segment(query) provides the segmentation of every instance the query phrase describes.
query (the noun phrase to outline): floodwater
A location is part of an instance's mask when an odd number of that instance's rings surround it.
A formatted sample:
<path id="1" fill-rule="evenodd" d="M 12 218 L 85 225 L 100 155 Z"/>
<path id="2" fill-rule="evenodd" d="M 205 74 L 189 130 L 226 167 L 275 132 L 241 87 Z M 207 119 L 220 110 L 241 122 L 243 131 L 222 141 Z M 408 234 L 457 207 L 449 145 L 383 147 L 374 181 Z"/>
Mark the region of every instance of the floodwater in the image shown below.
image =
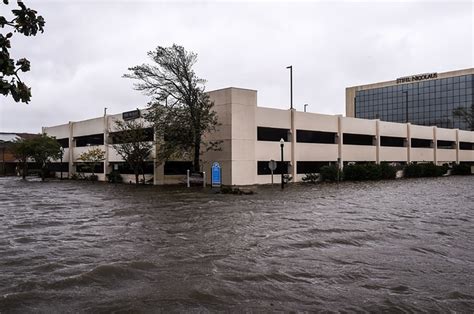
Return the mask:
<path id="1" fill-rule="evenodd" d="M 276 187 L 258 187 L 255 195 L 222 195 L 198 189 L 146 187 L 69 181 L 25 182 L 15 178 L 0 178 L 0 313 L 50 312 L 259 312 L 285 311 L 457 312 L 474 312 L 474 176 L 376 182 L 293 186 L 282 192 Z"/>

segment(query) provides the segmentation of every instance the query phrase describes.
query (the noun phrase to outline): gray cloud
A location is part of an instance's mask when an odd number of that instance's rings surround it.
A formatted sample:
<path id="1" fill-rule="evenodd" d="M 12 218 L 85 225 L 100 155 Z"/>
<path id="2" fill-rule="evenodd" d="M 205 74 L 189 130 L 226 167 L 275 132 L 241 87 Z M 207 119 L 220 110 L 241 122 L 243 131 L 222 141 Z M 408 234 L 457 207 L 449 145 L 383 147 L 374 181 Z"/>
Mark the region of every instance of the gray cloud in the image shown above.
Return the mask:
<path id="1" fill-rule="evenodd" d="M 294 66 L 294 102 L 300 111 L 305 103 L 309 103 L 309 111 L 336 114 L 344 113 L 344 87 L 386 80 L 415 73 L 448 71 L 473 66 L 473 5 L 471 1 L 455 2 L 336 2 L 162 2 L 28 1 L 28 5 L 36 9 L 46 20 L 45 33 L 33 38 L 14 37 L 12 54 L 16 57 L 28 57 L 32 63 L 32 70 L 22 77 L 32 88 L 33 98 L 29 105 L 14 103 L 11 99 L 0 96 L 0 131 L 20 131 L 39 132 L 41 127 L 94 117 L 102 114 L 105 106 L 111 114 L 145 106 L 147 98 L 132 89 L 133 82 L 122 78 L 128 67 L 149 61 L 145 53 L 158 45 L 168 46 L 175 42 L 199 54 L 199 60 L 196 69 L 198 75 L 208 80 L 207 90 L 231 86 L 257 89 L 259 106 L 288 108 L 289 98 L 287 64 Z"/>

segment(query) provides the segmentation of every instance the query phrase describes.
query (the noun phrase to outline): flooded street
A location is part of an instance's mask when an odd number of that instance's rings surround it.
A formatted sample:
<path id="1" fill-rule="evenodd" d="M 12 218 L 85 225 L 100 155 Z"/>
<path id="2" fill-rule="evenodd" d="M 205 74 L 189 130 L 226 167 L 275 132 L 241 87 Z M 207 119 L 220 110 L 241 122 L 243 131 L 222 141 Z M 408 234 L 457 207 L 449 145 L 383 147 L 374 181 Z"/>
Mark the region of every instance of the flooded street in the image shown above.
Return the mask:
<path id="1" fill-rule="evenodd" d="M 0 178 L 0 313 L 50 312 L 104 312 L 123 311 L 140 312 L 289 311 L 379 311 L 473 312 L 474 305 L 474 176 L 358 183 L 293 186 L 282 192 L 276 187 L 259 187 L 254 195 L 222 195 L 198 189 L 147 187 L 69 181 L 23 182 L 16 178 Z"/>

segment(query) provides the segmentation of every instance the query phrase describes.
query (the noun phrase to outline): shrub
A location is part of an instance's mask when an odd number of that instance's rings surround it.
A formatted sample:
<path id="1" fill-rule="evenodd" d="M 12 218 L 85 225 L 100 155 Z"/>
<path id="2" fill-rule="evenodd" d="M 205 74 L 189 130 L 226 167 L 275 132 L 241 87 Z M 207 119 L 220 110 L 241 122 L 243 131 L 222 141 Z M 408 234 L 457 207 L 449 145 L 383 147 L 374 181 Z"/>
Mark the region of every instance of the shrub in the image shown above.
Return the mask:
<path id="1" fill-rule="evenodd" d="M 394 179 L 396 178 L 397 168 L 386 163 L 382 163 L 381 165 L 380 163 L 381 177 L 383 179 Z"/>
<path id="2" fill-rule="evenodd" d="M 447 169 L 446 165 L 442 166 L 438 166 L 432 163 L 425 163 L 421 164 L 410 164 L 405 167 L 405 177 L 434 177 L 441 176 L 446 173 Z"/>
<path id="3" fill-rule="evenodd" d="M 303 182 L 313 183 L 313 184 L 317 182 L 319 179 L 320 175 L 316 173 L 307 173 L 302 179 Z"/>
<path id="4" fill-rule="evenodd" d="M 387 179 L 395 179 L 396 175 L 396 168 L 385 163 L 380 165 L 369 163 L 367 164 L 361 164 L 349 165 L 344 168 L 344 180 L 353 181 L 378 180 Z"/>
<path id="5" fill-rule="evenodd" d="M 452 174 L 455 175 L 470 175 L 471 173 L 471 167 L 467 164 L 460 163 L 462 164 L 457 164 L 453 166 L 452 170 Z"/>
<path id="6" fill-rule="evenodd" d="M 78 180 L 79 178 L 79 176 L 75 173 L 71 175 L 70 179 L 73 180 Z"/>
<path id="7" fill-rule="evenodd" d="M 324 166 L 320 168 L 320 173 L 321 181 L 325 181 L 329 182 L 336 181 L 338 178 L 338 170 L 337 166 L 333 165 L 329 166 Z"/>
<path id="8" fill-rule="evenodd" d="M 107 174 L 106 176 L 109 183 L 121 183 L 123 182 L 123 178 L 118 171 L 114 170 Z"/>
<path id="9" fill-rule="evenodd" d="M 87 179 L 90 181 L 94 182 L 98 181 L 98 176 L 94 174 L 90 175 Z"/>
<path id="10" fill-rule="evenodd" d="M 404 176 L 410 178 L 422 177 L 422 169 L 420 164 L 407 164 L 404 170 Z"/>

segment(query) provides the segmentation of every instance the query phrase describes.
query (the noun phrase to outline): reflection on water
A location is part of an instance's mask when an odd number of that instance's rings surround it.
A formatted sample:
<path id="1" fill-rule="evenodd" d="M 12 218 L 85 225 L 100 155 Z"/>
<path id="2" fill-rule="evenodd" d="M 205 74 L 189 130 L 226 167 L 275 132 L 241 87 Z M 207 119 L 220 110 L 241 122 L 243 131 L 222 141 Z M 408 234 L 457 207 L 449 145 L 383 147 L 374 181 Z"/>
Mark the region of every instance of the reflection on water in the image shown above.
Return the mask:
<path id="1" fill-rule="evenodd" d="M 25 182 L 10 178 L 0 178 L 0 312 L 160 311 L 237 311 L 308 310 L 383 311 L 472 312 L 474 308 L 474 177 L 451 177 L 435 179 L 401 180 L 390 182 L 305 186 L 293 186 L 282 192 L 277 188 L 259 187 L 255 196 L 222 195 L 181 188 L 140 187 L 79 182 Z"/>

